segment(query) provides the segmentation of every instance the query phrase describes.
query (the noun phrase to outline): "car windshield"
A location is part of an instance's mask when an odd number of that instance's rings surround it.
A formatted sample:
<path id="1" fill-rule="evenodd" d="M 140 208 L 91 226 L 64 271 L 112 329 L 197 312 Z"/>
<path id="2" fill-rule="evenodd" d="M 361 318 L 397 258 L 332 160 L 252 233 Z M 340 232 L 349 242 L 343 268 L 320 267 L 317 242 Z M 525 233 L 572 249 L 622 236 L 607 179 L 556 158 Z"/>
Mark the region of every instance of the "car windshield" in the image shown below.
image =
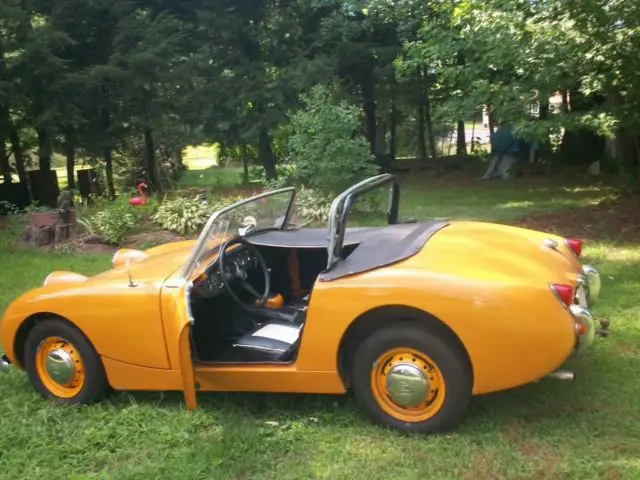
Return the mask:
<path id="1" fill-rule="evenodd" d="M 295 220 L 291 218 L 290 210 L 295 190 L 291 188 L 286 188 L 253 196 L 214 212 L 203 229 L 183 271 L 182 278 L 189 278 L 221 243 L 228 239 L 238 236 L 244 236 L 253 232 L 275 228 L 282 229 Z"/>

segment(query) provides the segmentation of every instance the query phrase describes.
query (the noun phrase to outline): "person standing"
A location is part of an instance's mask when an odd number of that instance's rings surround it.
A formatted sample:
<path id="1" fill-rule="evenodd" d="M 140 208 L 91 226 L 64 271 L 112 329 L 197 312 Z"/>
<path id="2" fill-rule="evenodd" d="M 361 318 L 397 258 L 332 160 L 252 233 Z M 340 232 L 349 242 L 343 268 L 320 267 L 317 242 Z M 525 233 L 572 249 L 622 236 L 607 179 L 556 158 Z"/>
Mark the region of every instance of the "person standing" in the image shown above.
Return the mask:
<path id="1" fill-rule="evenodd" d="M 513 166 L 517 163 L 520 146 L 520 141 L 514 136 L 512 128 L 509 123 L 505 122 L 500 125 L 497 131 L 492 134 L 490 139 L 491 149 L 491 161 L 485 175 L 480 179 L 485 180 L 497 177 L 504 179 L 509 178 L 509 172 Z"/>

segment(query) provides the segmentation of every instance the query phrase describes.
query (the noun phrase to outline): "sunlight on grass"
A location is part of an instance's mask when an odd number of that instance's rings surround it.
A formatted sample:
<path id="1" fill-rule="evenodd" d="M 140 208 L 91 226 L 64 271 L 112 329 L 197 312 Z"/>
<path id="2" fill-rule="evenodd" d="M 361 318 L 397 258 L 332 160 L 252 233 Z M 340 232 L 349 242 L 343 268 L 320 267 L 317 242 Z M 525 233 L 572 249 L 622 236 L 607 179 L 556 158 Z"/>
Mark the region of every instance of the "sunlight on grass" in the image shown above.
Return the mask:
<path id="1" fill-rule="evenodd" d="M 218 166 L 218 160 L 219 146 L 216 144 L 202 144 L 204 145 L 190 146 L 186 147 L 183 152 L 183 160 L 185 164 L 191 170 L 200 170 L 212 167 L 213 166 Z"/>
<path id="2" fill-rule="evenodd" d="M 499 205 L 495 208 L 516 208 L 521 209 L 530 207 L 536 204 L 533 203 L 535 202 L 527 201 L 516 201 L 512 202 L 508 202 L 504 204 Z"/>
<path id="3" fill-rule="evenodd" d="M 216 189 L 236 187 L 242 183 L 242 168 L 228 168 L 210 167 L 203 169 L 195 169 L 186 171 L 177 183 L 177 188 L 203 188 L 212 190 L 214 194 Z"/>

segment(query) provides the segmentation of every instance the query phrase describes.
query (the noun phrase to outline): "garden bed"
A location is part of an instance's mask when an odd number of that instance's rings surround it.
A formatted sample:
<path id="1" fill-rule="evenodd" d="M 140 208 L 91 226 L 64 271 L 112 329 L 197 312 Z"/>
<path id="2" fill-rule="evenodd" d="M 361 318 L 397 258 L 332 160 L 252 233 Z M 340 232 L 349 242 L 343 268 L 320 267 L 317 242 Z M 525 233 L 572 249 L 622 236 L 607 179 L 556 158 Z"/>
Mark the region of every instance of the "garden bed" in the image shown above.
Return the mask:
<path id="1" fill-rule="evenodd" d="M 553 212 L 543 212 L 529 215 L 517 222 L 517 226 L 579 238 L 586 240 L 602 240 L 607 239 L 625 243 L 640 243 L 640 195 L 616 200 L 605 201 L 596 205 Z"/>

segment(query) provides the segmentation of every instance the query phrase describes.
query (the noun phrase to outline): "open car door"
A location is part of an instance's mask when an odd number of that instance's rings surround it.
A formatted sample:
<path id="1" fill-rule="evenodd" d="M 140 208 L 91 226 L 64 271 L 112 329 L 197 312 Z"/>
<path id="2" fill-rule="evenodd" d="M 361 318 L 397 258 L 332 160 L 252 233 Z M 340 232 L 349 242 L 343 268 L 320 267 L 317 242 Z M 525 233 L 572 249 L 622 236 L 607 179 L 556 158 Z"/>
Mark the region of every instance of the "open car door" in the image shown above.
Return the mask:
<path id="1" fill-rule="evenodd" d="M 182 388 L 188 410 L 197 407 L 195 376 L 191 338 L 191 328 L 195 321 L 190 311 L 190 294 L 193 278 L 202 273 L 213 252 L 227 239 L 246 234 L 253 229 L 285 229 L 288 225 L 295 196 L 294 188 L 289 187 L 265 192 L 241 200 L 218 210 L 210 216 L 185 264 L 179 272 L 165 283 L 162 294 L 162 312 L 165 325 L 165 332 L 172 368 L 180 370 Z"/>
<path id="2" fill-rule="evenodd" d="M 329 237 L 327 271 L 342 257 L 343 247 L 348 215 L 356 199 L 369 192 L 388 184 L 389 186 L 389 199 L 387 215 L 387 220 L 388 224 L 396 224 L 398 220 L 399 198 L 400 193 L 397 179 L 394 175 L 388 174 L 381 174 L 367 179 L 354 185 L 336 197 L 332 203 L 330 208 L 328 222 Z"/>
<path id="3" fill-rule="evenodd" d="M 186 406 L 190 410 L 195 409 L 197 405 L 194 369 L 190 337 L 193 320 L 191 316 L 189 304 L 189 292 L 191 285 L 185 281 L 177 281 L 177 282 L 165 285 L 162 290 L 161 300 L 162 312 L 170 360 L 173 369 L 178 369 L 180 373 L 183 392 Z"/>

